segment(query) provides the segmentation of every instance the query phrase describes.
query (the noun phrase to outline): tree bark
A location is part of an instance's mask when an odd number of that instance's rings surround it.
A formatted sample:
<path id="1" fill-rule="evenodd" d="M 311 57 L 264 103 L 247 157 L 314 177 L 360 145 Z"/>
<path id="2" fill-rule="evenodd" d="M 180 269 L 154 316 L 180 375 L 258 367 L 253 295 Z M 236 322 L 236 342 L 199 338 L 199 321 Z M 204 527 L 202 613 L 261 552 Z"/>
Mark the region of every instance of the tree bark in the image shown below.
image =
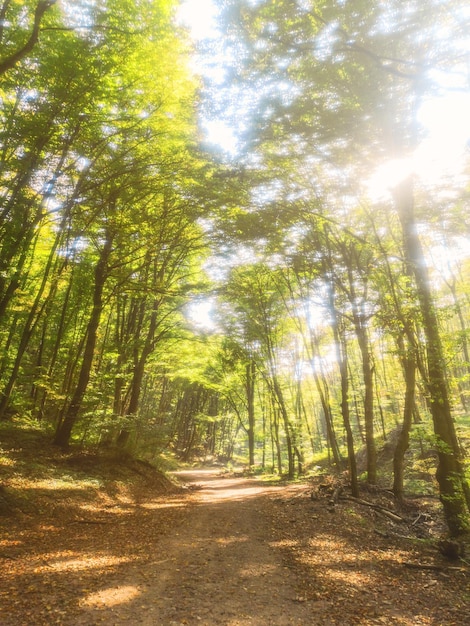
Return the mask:
<path id="1" fill-rule="evenodd" d="M 108 274 L 108 262 L 112 247 L 112 237 L 108 235 L 95 268 L 94 280 L 93 306 L 87 327 L 85 347 L 77 385 L 63 420 L 59 424 L 55 434 L 54 443 L 64 448 L 69 445 L 72 431 L 79 414 L 84 396 L 88 386 L 93 360 L 97 337 L 97 332 L 103 307 L 103 293 Z"/>
<path id="2" fill-rule="evenodd" d="M 142 384 L 145 372 L 145 368 L 147 361 L 155 346 L 155 337 L 158 324 L 158 313 L 160 300 L 156 299 L 153 303 L 151 311 L 150 320 L 144 343 L 140 355 L 136 352 L 134 363 L 133 374 L 131 384 L 129 404 L 126 410 L 126 417 L 136 416 L 138 411 Z M 118 447 L 124 447 L 128 442 L 131 432 L 130 428 L 123 428 L 119 434 L 117 441 Z M 142 332 L 143 328 L 143 320 L 142 318 L 137 328 L 138 333 Z"/>
<path id="3" fill-rule="evenodd" d="M 333 422 L 333 416 L 330 403 L 328 397 L 328 389 L 327 382 L 323 374 L 321 377 L 316 370 L 314 365 L 312 363 L 312 367 L 315 384 L 319 395 L 325 421 L 327 438 L 332 451 L 334 463 L 340 472 L 344 469 L 343 463 L 338 444 Z"/>
<path id="4" fill-rule="evenodd" d="M 249 467 L 253 466 L 255 463 L 255 406 L 254 401 L 256 372 L 256 364 L 253 358 L 245 365 L 245 374 L 246 378 L 245 383 L 245 388 L 247 401 L 248 423 L 247 436 L 248 434 L 249 460 Z"/>
<path id="5" fill-rule="evenodd" d="M 348 368 L 347 343 L 345 337 L 340 338 L 336 324 L 334 331 L 337 348 L 337 356 L 340 370 L 341 388 L 341 410 L 344 426 L 346 431 L 346 435 L 348 454 L 348 459 L 352 496 L 359 497 L 358 475 L 353 433 L 351 423 L 349 405 L 349 387 Z"/>
<path id="6" fill-rule="evenodd" d="M 272 389 L 274 398 L 276 401 L 283 421 L 288 459 L 288 469 L 287 478 L 290 479 L 294 478 L 295 474 L 295 467 L 294 446 L 295 442 L 293 440 L 291 426 L 281 386 L 275 374 L 271 373 L 269 383 Z"/>
<path id="7" fill-rule="evenodd" d="M 404 460 L 405 454 L 409 446 L 409 435 L 411 430 L 415 404 L 416 367 L 415 350 L 413 346 L 409 346 L 407 354 L 403 356 L 403 368 L 405 380 L 405 400 L 403 414 L 403 422 L 399 437 L 394 451 L 393 464 L 394 477 L 393 484 L 393 492 L 395 497 L 399 502 L 403 502 L 404 488 Z M 403 340 L 401 340 L 399 346 L 403 353 L 404 349 Z"/>
<path id="8" fill-rule="evenodd" d="M 440 496 L 449 530 L 453 537 L 469 531 L 469 522 L 468 518 L 470 502 L 469 490 L 463 470 L 460 450 L 453 420 L 446 375 L 445 362 L 435 307 L 431 291 L 424 255 L 417 231 L 417 226 L 414 213 L 413 182 L 411 176 L 395 188 L 395 201 L 402 228 L 405 254 L 414 276 L 426 342 L 427 376 L 426 385 L 432 417 L 439 461 L 436 476 L 439 484 Z"/>
<path id="9" fill-rule="evenodd" d="M 54 243 L 49 254 L 43 273 L 41 281 L 32 306 L 23 328 L 13 367 L 6 385 L 0 397 L 0 419 L 3 419 L 7 410 L 12 392 L 15 386 L 23 357 L 29 343 L 31 337 L 43 313 L 55 294 L 54 275 L 48 293 L 41 302 L 46 291 L 51 273 L 53 273 L 54 266 L 58 264 L 55 255 L 56 251 L 61 239 L 60 231 L 56 236 Z"/>

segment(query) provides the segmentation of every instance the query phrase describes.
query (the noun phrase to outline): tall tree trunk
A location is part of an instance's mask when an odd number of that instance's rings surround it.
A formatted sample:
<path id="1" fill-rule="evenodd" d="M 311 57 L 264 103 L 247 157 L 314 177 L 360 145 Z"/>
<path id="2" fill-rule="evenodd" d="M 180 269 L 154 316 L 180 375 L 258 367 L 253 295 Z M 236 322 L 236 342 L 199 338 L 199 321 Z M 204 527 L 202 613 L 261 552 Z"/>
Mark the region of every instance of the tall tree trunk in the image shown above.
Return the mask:
<path id="1" fill-rule="evenodd" d="M 319 395 L 325 421 L 327 438 L 329 446 L 333 455 L 333 459 L 338 471 L 342 472 L 344 464 L 339 448 L 334 426 L 333 415 L 330 400 L 329 389 L 327 379 L 321 365 L 321 359 L 319 359 L 320 365 L 320 371 L 319 373 L 313 360 L 313 354 L 320 354 L 319 344 L 318 340 L 313 331 L 310 331 L 310 343 L 311 357 L 310 362 L 316 388 Z M 334 317 L 335 312 L 331 311 Z M 330 293 L 331 299 L 333 297 Z"/>
<path id="2" fill-rule="evenodd" d="M 282 474 L 282 460 L 281 447 L 279 435 L 279 421 L 278 414 L 279 410 L 276 402 L 273 396 L 271 394 L 271 424 L 272 444 L 273 466 L 273 472 L 275 468 L 274 460 L 276 460 L 276 464 L 279 476 Z"/>
<path id="3" fill-rule="evenodd" d="M 94 282 L 93 305 L 89 321 L 87 326 L 85 346 L 78 381 L 73 395 L 64 417 L 56 431 L 54 443 L 64 448 L 68 446 L 74 425 L 77 419 L 88 384 L 92 367 L 97 337 L 97 332 L 103 307 L 103 293 L 108 274 L 108 262 L 112 247 L 113 238 L 109 234 L 101 250 L 100 257 L 96 265 L 94 275 Z"/>
<path id="4" fill-rule="evenodd" d="M 373 369 L 367 328 L 365 312 L 358 308 L 354 296 L 352 300 L 354 327 L 361 355 L 363 380 L 364 386 L 364 418 L 367 458 L 367 480 L 369 484 L 376 484 L 377 476 L 377 452 L 374 433 L 374 400 Z M 355 296 L 352 276 L 350 276 L 351 294 Z"/>
<path id="5" fill-rule="evenodd" d="M 58 326 L 54 328 L 54 343 L 49 357 L 49 361 L 47 371 L 47 379 L 52 380 L 55 367 L 59 353 L 59 351 L 63 338 L 66 318 L 73 281 L 73 263 L 72 266 L 72 275 L 70 275 L 61 309 Z M 46 389 L 43 389 L 35 408 L 37 419 L 43 419 L 48 393 Z M 66 267 L 67 263 L 65 263 L 64 268 Z"/>
<path id="6" fill-rule="evenodd" d="M 460 327 L 460 338 L 462 349 L 464 363 L 461 367 L 466 382 L 463 386 L 459 384 L 459 389 L 462 407 L 466 413 L 467 410 L 467 401 L 465 396 L 465 392 L 468 388 L 468 382 L 470 379 L 470 351 L 467 337 L 468 333 L 468 329 L 460 303 L 457 296 L 456 283 L 456 278 L 452 275 L 451 280 L 446 281 L 451 292 L 454 305 L 454 308 L 458 318 Z"/>
<path id="7" fill-rule="evenodd" d="M 292 430 L 283 393 L 279 382 L 275 374 L 271 374 L 272 388 L 274 392 L 274 396 L 276 400 L 283 420 L 288 458 L 288 471 L 287 476 L 289 480 L 295 477 L 295 464 L 294 449 L 295 441 L 293 441 Z"/>
<path id="8" fill-rule="evenodd" d="M 398 186 L 395 191 L 395 201 L 402 228 L 405 254 L 414 275 L 426 341 L 427 377 L 426 383 L 435 434 L 437 438 L 438 468 L 436 475 L 439 484 L 440 494 L 446 519 L 451 535 L 456 536 L 469 531 L 469 522 L 468 518 L 470 503 L 469 489 L 465 479 L 460 450 L 453 420 L 446 377 L 445 362 L 435 307 L 432 295 L 423 251 L 417 232 L 417 226 L 414 213 L 413 186 L 412 178 L 410 177 Z"/>
<path id="9" fill-rule="evenodd" d="M 364 388 L 364 417 L 367 457 L 367 480 L 369 484 L 375 484 L 377 479 L 377 451 L 375 443 L 374 426 L 373 380 L 373 372 L 371 362 L 367 332 L 364 328 L 358 328 L 358 341 L 361 351 Z"/>
<path id="10" fill-rule="evenodd" d="M 403 339 L 399 338 L 399 348 L 403 356 L 402 358 L 405 383 L 405 398 L 403 416 L 403 422 L 394 453 L 393 462 L 393 470 L 394 474 L 393 485 L 393 492 L 395 497 L 399 502 L 403 502 L 404 488 L 404 480 L 405 454 L 409 446 L 409 437 L 412 425 L 415 403 L 416 368 L 415 347 L 409 344 L 406 355 Z"/>
<path id="11" fill-rule="evenodd" d="M 346 433 L 349 469 L 352 495 L 359 498 L 358 476 L 357 465 L 355 453 L 354 440 L 350 417 L 349 400 L 348 354 L 347 351 L 347 340 L 344 332 L 340 332 L 338 316 L 333 302 L 330 302 L 330 308 L 333 318 L 333 332 L 336 349 L 336 355 L 339 366 L 341 385 L 341 412 Z"/>
<path id="12" fill-rule="evenodd" d="M 342 471 L 344 465 L 339 448 L 333 422 L 333 415 L 330 402 L 327 382 L 323 373 L 321 378 L 314 365 L 312 364 L 315 385 L 318 392 L 325 422 L 326 428 L 326 433 L 329 446 L 332 452 L 334 462 L 337 468 L 337 471 Z"/>
<path id="13" fill-rule="evenodd" d="M 155 335 L 158 323 L 158 312 L 160 301 L 156 299 L 153 304 L 150 320 L 147 332 L 140 356 L 136 354 L 135 359 L 131 384 L 129 404 L 126 411 L 126 417 L 135 417 L 138 411 L 143 377 L 144 379 L 145 368 L 148 358 L 154 349 Z M 117 446 L 124 447 L 127 443 L 131 433 L 130 429 L 127 427 L 121 430 L 117 439 Z M 143 319 L 136 332 L 140 333 L 142 330 Z"/>
<path id="14" fill-rule="evenodd" d="M 246 364 L 245 369 L 245 389 L 247 402 L 248 422 L 247 434 L 248 436 L 249 458 L 249 467 L 254 466 L 255 462 L 255 406 L 254 402 L 255 394 L 256 366 L 254 359 L 251 359 L 249 363 Z"/>
<path id="15" fill-rule="evenodd" d="M 32 306 L 22 331 L 21 336 L 12 370 L 0 400 L 0 419 L 4 418 L 10 399 L 11 395 L 17 380 L 20 367 L 24 354 L 29 344 L 30 339 L 43 313 L 54 296 L 56 292 L 56 285 L 57 275 L 50 286 L 49 292 L 45 297 L 43 303 L 41 301 L 46 291 L 50 276 L 57 262 L 55 253 L 61 239 L 61 233 L 59 232 L 56 237 L 43 272 L 42 278 Z"/>

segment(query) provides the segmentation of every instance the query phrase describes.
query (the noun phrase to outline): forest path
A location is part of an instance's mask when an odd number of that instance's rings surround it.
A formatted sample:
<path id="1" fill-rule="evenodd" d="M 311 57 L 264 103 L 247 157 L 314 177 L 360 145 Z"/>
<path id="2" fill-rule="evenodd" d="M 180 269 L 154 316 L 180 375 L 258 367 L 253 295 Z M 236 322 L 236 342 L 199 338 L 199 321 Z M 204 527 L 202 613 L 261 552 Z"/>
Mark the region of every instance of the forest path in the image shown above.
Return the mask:
<path id="1" fill-rule="evenodd" d="M 115 624 L 164 625 L 197 624 L 205 625 L 250 626 L 304 624 L 311 624 L 312 616 L 303 600 L 298 598 L 294 577 L 271 540 L 272 519 L 265 509 L 266 499 L 280 490 L 285 492 L 286 488 L 268 486 L 259 480 L 236 477 L 225 477 L 216 469 L 177 472 L 177 478 L 194 486 L 190 496 L 191 503 L 184 522 L 147 548 L 154 555 L 143 567 L 130 569 L 127 581 L 121 578 L 120 585 L 123 590 L 138 589 L 138 597 L 106 609 L 95 599 L 95 606 L 86 609 L 76 624 L 110 623 Z"/>
<path id="2" fill-rule="evenodd" d="M 97 471 L 97 458 L 84 456 L 63 460 L 54 469 L 13 475 L 3 493 L 16 495 L 16 514 L 0 518 L 0 626 L 252 626 L 384 626 L 462 626 L 470 623 L 470 570 L 467 563 L 448 564 L 428 541 L 417 540 L 418 529 L 426 535 L 436 522 L 427 509 L 410 508 L 406 521 L 395 522 L 371 508 L 346 501 L 328 507 L 328 498 L 310 499 L 311 485 L 270 485 L 258 479 L 219 474 L 218 469 L 177 472 L 179 478 L 193 484 L 192 488 L 165 493 L 159 477 L 146 466 L 134 462 L 133 469 L 145 481 L 135 484 L 119 476 L 120 465 L 101 466 L 101 479 Z"/>

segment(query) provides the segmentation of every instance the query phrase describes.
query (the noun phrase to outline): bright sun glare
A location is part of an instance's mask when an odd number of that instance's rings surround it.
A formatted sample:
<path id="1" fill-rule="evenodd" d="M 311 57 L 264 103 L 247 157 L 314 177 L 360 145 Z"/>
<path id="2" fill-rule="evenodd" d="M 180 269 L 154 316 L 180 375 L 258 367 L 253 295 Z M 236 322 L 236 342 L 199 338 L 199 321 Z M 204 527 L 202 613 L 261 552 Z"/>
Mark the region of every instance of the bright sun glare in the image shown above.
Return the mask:
<path id="1" fill-rule="evenodd" d="M 188 317 L 191 323 L 199 329 L 203 331 L 208 330 L 213 330 L 215 325 L 212 315 L 214 307 L 214 303 L 211 299 L 207 298 L 206 299 L 193 301 L 188 308 Z"/>
<path id="2" fill-rule="evenodd" d="M 419 111 L 418 120 L 427 132 L 427 136 L 409 158 L 391 160 L 379 166 L 367 184 L 368 195 L 374 200 L 379 200 L 388 195 L 391 188 L 412 173 L 426 185 L 431 185 L 447 177 L 457 178 L 462 172 L 470 138 L 470 94 L 454 93 L 424 101 Z M 194 40 L 217 37 L 215 19 L 217 12 L 216 4 L 211 0 L 183 0 L 180 8 L 179 19 L 189 30 Z M 222 120 L 206 120 L 202 124 L 206 141 L 218 147 L 228 154 L 236 154 L 237 150 L 236 132 Z"/>
<path id="3" fill-rule="evenodd" d="M 447 180 L 451 183 L 449 187 L 452 193 L 453 184 L 461 185 L 465 181 L 464 168 L 468 162 L 470 139 L 470 93 L 462 91 L 447 90 L 449 77 L 444 76 L 436 79 L 442 87 L 443 95 L 425 100 L 418 112 L 418 120 L 426 135 L 412 155 L 405 159 L 392 159 L 378 166 L 366 184 L 367 194 L 372 201 L 379 201 L 388 197 L 392 188 L 412 173 L 425 186 L 433 186 Z M 217 4 L 212 0 L 183 0 L 179 12 L 179 21 L 187 28 L 195 42 L 218 37 L 216 26 Z M 203 129 L 205 141 L 217 147 L 229 155 L 235 155 L 237 151 L 237 140 L 235 130 L 222 120 L 202 120 L 201 124 Z M 211 314 L 214 303 L 204 302 L 194 302 L 189 313 L 191 321 L 203 328 L 209 328 L 213 323 Z"/>
<path id="4" fill-rule="evenodd" d="M 185 27 L 189 28 L 191 35 L 194 40 L 199 40 L 213 36 L 215 31 L 215 22 L 216 8 L 212 0 L 183 0 L 179 9 L 179 20 Z"/>
<path id="5" fill-rule="evenodd" d="M 432 185 L 448 177 L 458 178 L 463 172 L 470 139 L 470 94 L 451 94 L 425 101 L 418 112 L 418 120 L 428 134 L 409 158 L 391 160 L 379 166 L 368 182 L 368 192 L 372 199 L 380 199 L 388 194 L 390 189 L 412 173 L 426 185 Z"/>

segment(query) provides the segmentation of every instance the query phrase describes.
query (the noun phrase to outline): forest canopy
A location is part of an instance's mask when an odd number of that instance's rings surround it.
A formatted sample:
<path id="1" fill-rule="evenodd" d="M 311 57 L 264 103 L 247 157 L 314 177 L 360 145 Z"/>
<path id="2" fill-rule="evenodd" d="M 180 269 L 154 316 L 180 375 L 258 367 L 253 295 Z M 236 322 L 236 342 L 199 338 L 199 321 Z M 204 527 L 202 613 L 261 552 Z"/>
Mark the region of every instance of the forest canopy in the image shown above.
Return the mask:
<path id="1" fill-rule="evenodd" d="M 326 467 L 346 476 L 354 495 L 361 481 L 390 487 L 399 501 L 409 492 L 439 492 L 451 534 L 467 531 L 470 502 L 467 457 L 470 438 L 469 143 L 470 78 L 468 70 L 470 11 L 464 0 L 421 1 L 303 0 L 226 0 L 213 3 L 213 27 L 196 43 L 182 23 L 177 0 L 25 0 L 0 2 L 0 419 L 30 419 L 48 428 L 57 446 L 85 445 L 128 450 L 142 458 L 242 462 L 253 469 L 292 477 Z"/>

